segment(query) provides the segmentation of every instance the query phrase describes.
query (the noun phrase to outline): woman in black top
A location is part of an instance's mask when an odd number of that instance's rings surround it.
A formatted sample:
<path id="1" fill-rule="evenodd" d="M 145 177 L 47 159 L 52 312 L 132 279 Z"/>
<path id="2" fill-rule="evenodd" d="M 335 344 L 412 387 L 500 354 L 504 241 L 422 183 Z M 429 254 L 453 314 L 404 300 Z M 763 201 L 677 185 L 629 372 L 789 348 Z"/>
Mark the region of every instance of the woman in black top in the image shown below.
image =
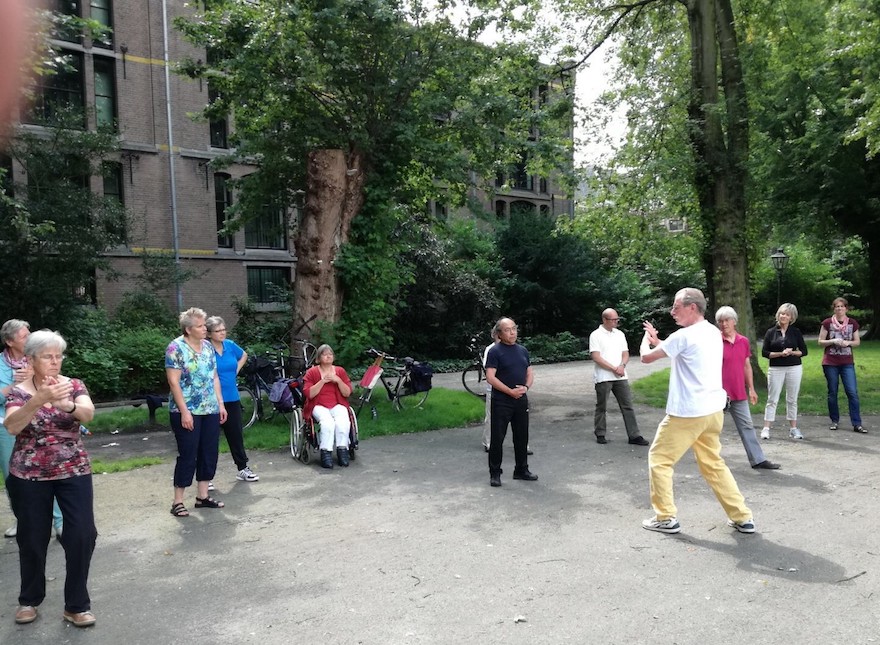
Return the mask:
<path id="1" fill-rule="evenodd" d="M 804 438 L 797 426 L 797 401 L 802 375 L 802 362 L 801 357 L 807 355 L 808 351 L 802 334 L 799 329 L 793 326 L 798 316 L 797 308 L 792 303 L 784 303 L 778 309 L 776 315 L 777 324 L 766 332 L 762 349 L 762 355 L 769 359 L 768 380 L 768 396 L 764 416 L 764 426 L 761 432 L 761 439 L 770 439 L 770 427 L 775 419 L 776 407 L 784 384 L 786 392 L 786 417 L 790 424 L 790 437 L 796 441 Z"/>

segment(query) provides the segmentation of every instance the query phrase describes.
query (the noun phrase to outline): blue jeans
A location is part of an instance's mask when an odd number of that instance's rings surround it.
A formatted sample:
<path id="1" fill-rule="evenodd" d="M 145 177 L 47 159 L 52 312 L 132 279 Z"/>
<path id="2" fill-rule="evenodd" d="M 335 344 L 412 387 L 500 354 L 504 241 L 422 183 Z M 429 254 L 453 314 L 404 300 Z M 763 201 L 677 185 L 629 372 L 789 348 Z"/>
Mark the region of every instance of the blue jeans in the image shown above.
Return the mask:
<path id="1" fill-rule="evenodd" d="M 844 390 L 848 400 L 850 421 L 854 427 L 861 425 L 860 408 L 854 364 L 835 366 L 822 365 L 827 384 L 828 394 L 828 409 L 830 418 L 833 423 L 839 422 L 840 416 L 838 401 L 839 380 L 843 382 Z"/>
<path id="2" fill-rule="evenodd" d="M 174 485 L 177 489 L 192 486 L 193 476 L 198 481 L 209 481 L 214 478 L 218 461 L 220 429 L 219 414 L 193 415 L 194 428 L 191 430 L 183 429 L 180 412 L 172 412 L 168 417 L 177 442 L 178 454 L 174 472 Z"/>

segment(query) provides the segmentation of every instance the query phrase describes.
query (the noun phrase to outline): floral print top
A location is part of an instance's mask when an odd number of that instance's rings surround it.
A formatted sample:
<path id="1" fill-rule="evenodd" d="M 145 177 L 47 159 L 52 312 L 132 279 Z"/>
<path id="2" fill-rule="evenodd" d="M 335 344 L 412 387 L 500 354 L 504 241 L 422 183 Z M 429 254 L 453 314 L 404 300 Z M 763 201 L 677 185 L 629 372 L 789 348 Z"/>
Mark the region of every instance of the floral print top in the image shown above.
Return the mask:
<path id="1" fill-rule="evenodd" d="M 214 387 L 214 379 L 216 371 L 215 354 L 210 341 L 202 340 L 201 350 L 198 354 L 188 345 L 182 335 L 168 345 L 165 355 L 165 367 L 180 370 L 180 385 L 187 408 L 192 415 L 200 415 L 219 414 L 220 410 Z M 169 412 L 179 413 L 180 411 L 172 395 L 169 402 Z"/>
<path id="2" fill-rule="evenodd" d="M 65 479 L 70 477 L 91 474 L 89 457 L 83 445 L 79 422 L 73 415 L 53 407 L 41 406 L 31 421 L 16 437 L 9 467 L 9 473 L 21 479 L 42 481 Z M 25 405 L 33 396 L 17 387 L 11 390 L 7 399 L 7 410 Z M 89 393 L 84 384 L 79 379 L 71 379 L 73 390 L 71 396 L 72 400 Z"/>

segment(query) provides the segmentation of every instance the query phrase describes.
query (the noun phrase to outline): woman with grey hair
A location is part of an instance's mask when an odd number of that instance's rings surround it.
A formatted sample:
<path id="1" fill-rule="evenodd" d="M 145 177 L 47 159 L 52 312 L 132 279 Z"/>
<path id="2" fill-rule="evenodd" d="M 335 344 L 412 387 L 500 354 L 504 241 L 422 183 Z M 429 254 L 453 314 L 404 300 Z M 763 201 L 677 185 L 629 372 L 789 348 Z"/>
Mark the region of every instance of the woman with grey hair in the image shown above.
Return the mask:
<path id="1" fill-rule="evenodd" d="M 30 326 L 28 322 L 11 318 L 0 327 L 0 340 L 4 349 L 0 361 L 0 470 L 5 481 L 9 473 L 9 462 L 16 439 L 3 427 L 6 398 L 14 386 L 30 378 L 33 373 L 24 351 L 25 344 L 30 334 Z M 53 505 L 53 526 L 57 535 L 60 539 L 63 522 L 60 509 L 56 501 Z M 17 528 L 14 524 L 4 532 L 4 537 L 16 538 Z"/>
<path id="2" fill-rule="evenodd" d="M 194 476 L 197 482 L 196 508 L 222 508 L 226 504 L 209 496 L 209 484 L 215 473 L 218 459 L 220 426 L 227 418 L 212 345 L 206 339 L 207 332 L 205 311 L 197 308 L 191 308 L 180 314 L 179 320 L 182 334 L 168 345 L 165 355 L 166 375 L 171 393 L 169 404 L 170 423 L 178 446 L 178 455 L 174 472 L 174 496 L 170 513 L 176 517 L 186 517 L 190 515 L 183 502 L 186 488 L 192 485 Z"/>
<path id="3" fill-rule="evenodd" d="M 65 598 L 63 618 L 80 628 L 95 624 L 87 588 L 90 563 L 97 536 L 94 520 L 92 476 L 89 457 L 82 443 L 80 426 L 94 417 L 94 407 L 83 381 L 62 375 L 61 368 L 67 343 L 58 333 L 42 329 L 29 335 L 23 350 L 33 370 L 32 376 L 16 385 L 7 398 L 6 429 L 16 437 L 6 485 L 18 522 L 18 542 L 21 577 L 21 588 L 15 621 L 21 625 L 37 619 L 37 608 L 45 598 L 46 588 L 45 566 L 52 521 L 52 501 L 56 498 L 63 514 L 64 531 L 60 541 L 65 552 L 66 564 Z"/>
<path id="4" fill-rule="evenodd" d="M 754 387 L 753 372 L 750 360 L 752 354 L 750 342 L 746 337 L 738 333 L 736 327 L 738 316 L 733 307 L 723 306 L 716 312 L 715 318 L 722 335 L 723 345 L 722 372 L 722 386 L 727 394 L 729 404 L 727 410 L 734 422 L 752 468 L 778 470 L 779 465 L 766 459 L 755 430 L 749 405 L 757 405 L 758 397 Z"/>
<path id="5" fill-rule="evenodd" d="M 796 306 L 790 303 L 782 303 L 776 313 L 776 325 L 768 330 L 765 335 L 762 348 L 762 355 L 769 360 L 768 379 L 768 399 L 765 407 L 764 426 L 761 432 L 761 439 L 769 439 L 771 426 L 775 419 L 776 409 L 783 385 L 786 391 L 786 417 L 790 425 L 789 436 L 796 441 L 804 438 L 797 426 L 797 402 L 802 375 L 802 357 L 807 355 L 808 351 L 801 331 L 793 325 L 799 315 Z"/>
<path id="6" fill-rule="evenodd" d="M 259 481 L 259 477 L 248 467 L 248 457 L 244 445 L 242 421 L 242 411 L 237 383 L 237 375 L 247 361 L 248 355 L 240 346 L 227 338 L 227 329 L 225 321 L 220 316 L 211 316 L 206 321 L 208 337 L 214 350 L 222 397 L 227 413 L 227 420 L 220 425 L 228 443 L 231 455 L 238 471 L 237 480 L 251 482 Z"/>
<path id="7" fill-rule="evenodd" d="M 304 391 L 307 397 L 303 413 L 306 420 L 313 417 L 320 425 L 320 437 L 319 442 L 321 467 L 333 469 L 332 451 L 335 443 L 339 465 L 343 467 L 349 466 L 350 419 L 348 398 L 352 391 L 351 381 L 343 368 L 334 365 L 334 353 L 329 345 L 324 344 L 317 348 L 315 360 L 316 365 L 309 368 L 304 375 Z"/>

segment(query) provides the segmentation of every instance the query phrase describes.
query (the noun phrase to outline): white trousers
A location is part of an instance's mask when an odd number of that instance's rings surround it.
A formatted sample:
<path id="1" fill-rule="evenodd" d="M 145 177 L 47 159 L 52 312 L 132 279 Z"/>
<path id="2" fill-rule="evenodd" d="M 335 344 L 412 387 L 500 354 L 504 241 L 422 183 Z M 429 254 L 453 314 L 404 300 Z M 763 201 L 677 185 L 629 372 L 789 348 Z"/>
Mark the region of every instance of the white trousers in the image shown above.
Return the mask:
<path id="1" fill-rule="evenodd" d="M 786 419 L 790 421 L 797 421 L 797 402 L 802 376 L 802 365 L 781 367 L 768 367 L 768 398 L 764 414 L 765 426 L 775 421 L 776 409 L 783 385 L 786 391 Z"/>
<path id="2" fill-rule="evenodd" d="M 320 450 L 333 451 L 334 443 L 337 448 L 349 448 L 350 421 L 348 408 L 340 403 L 330 409 L 316 404 L 312 412 L 313 419 L 320 425 L 319 446 Z"/>

